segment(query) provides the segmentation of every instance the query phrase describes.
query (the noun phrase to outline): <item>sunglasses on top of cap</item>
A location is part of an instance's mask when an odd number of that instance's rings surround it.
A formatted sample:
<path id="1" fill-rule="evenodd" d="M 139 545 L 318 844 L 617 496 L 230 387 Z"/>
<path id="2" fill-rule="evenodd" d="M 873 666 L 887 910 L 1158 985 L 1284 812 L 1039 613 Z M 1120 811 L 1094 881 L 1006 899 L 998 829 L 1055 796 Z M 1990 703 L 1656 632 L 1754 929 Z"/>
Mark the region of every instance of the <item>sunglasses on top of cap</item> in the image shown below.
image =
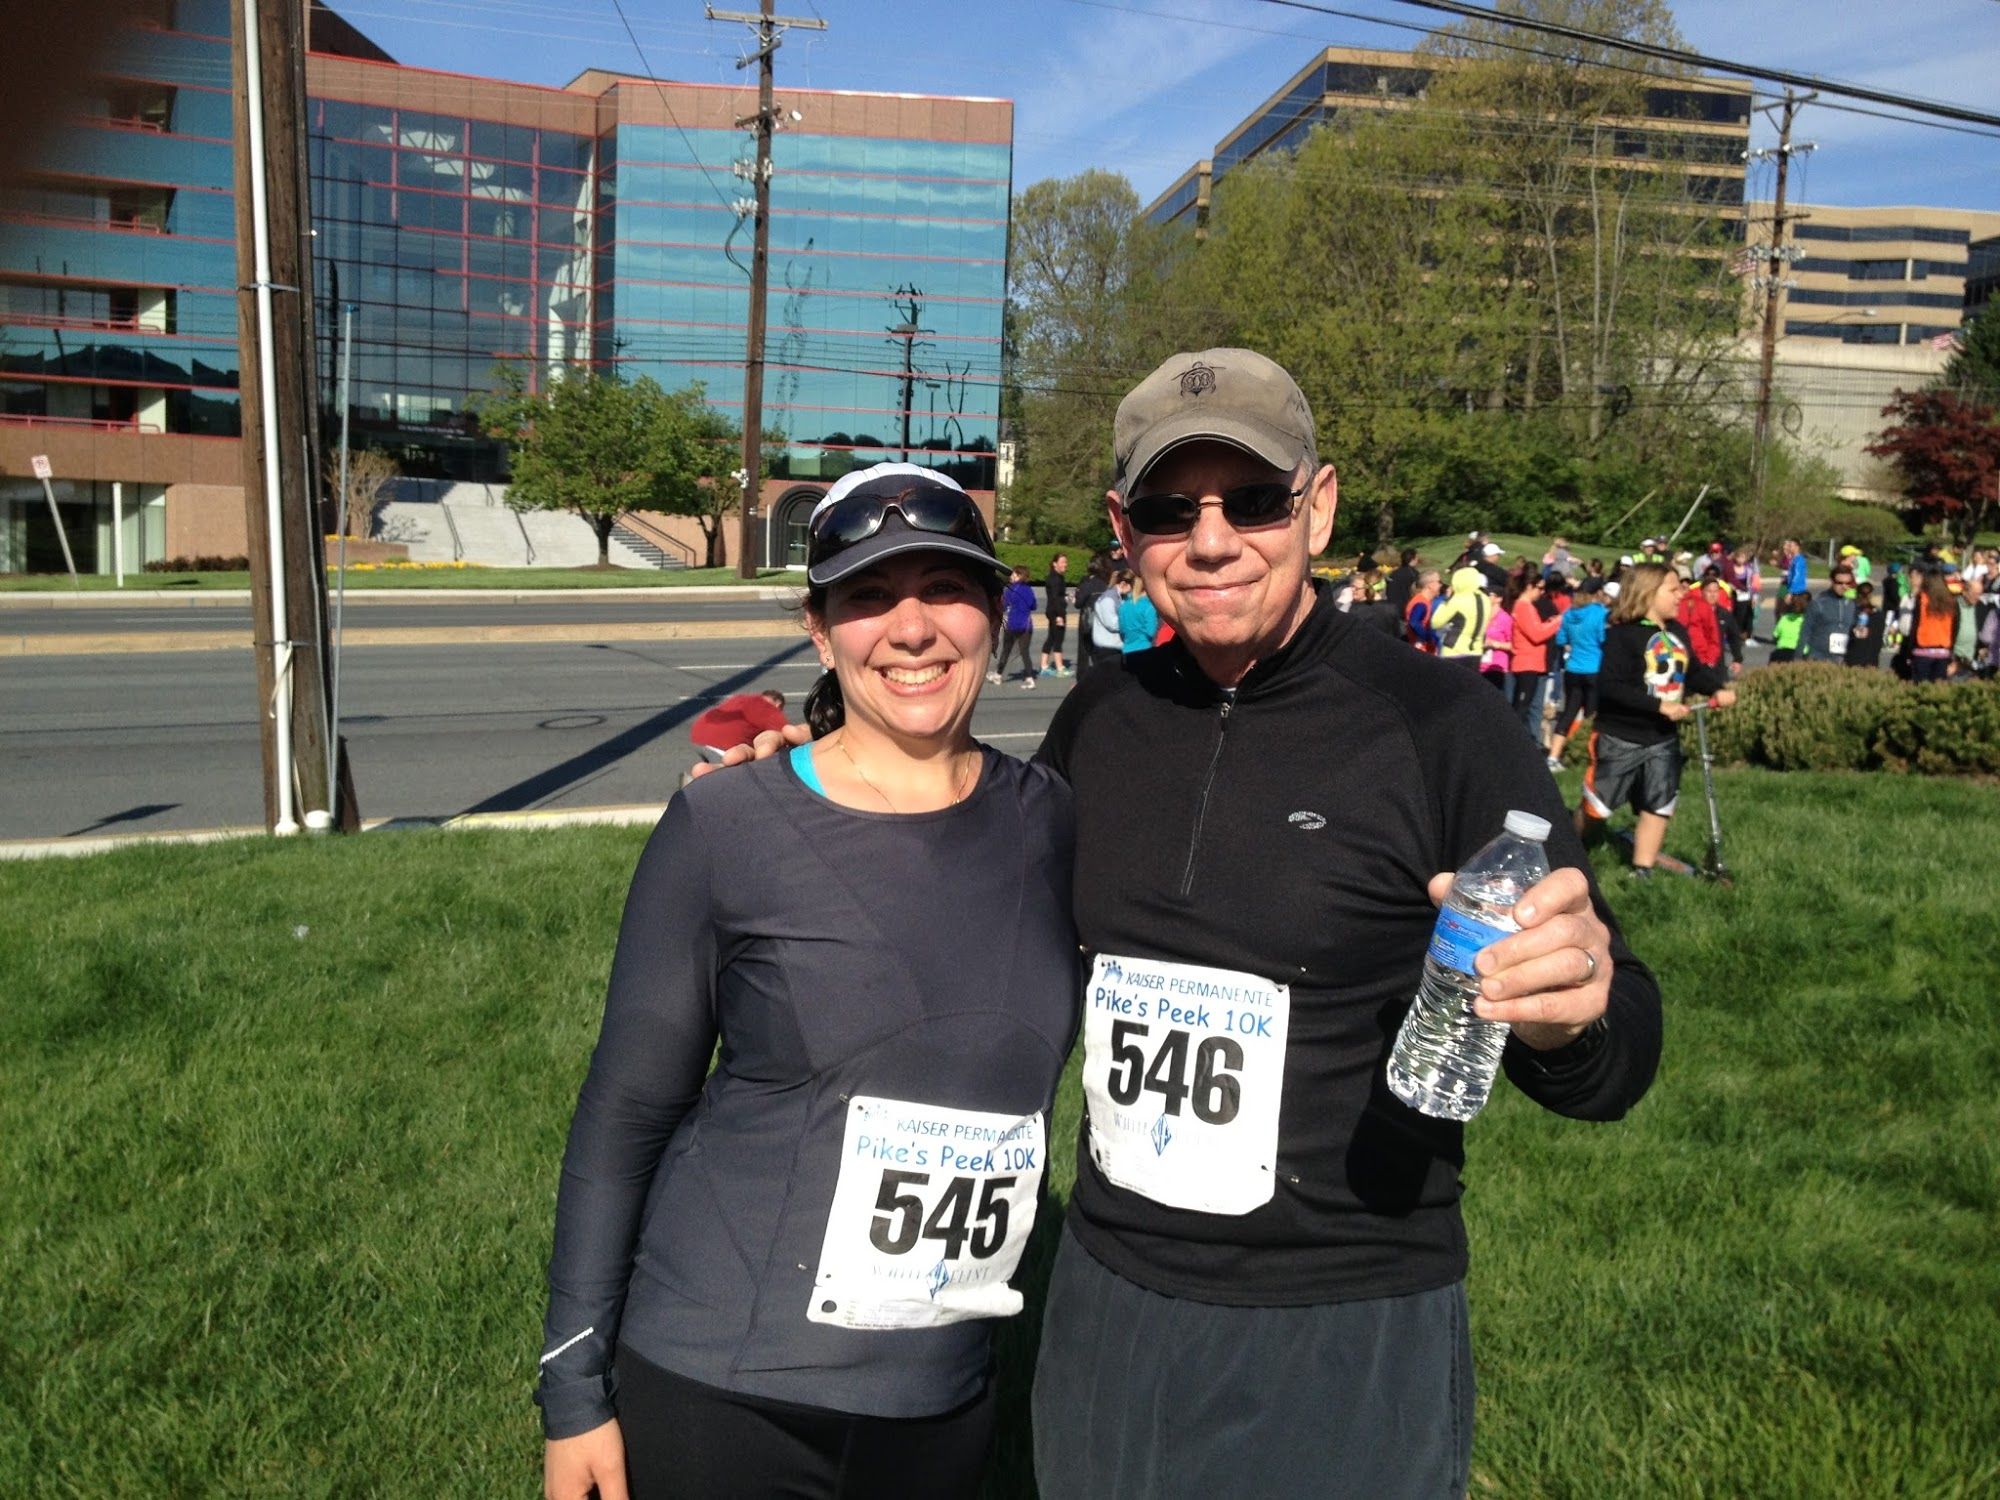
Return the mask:
<path id="1" fill-rule="evenodd" d="M 1290 522 L 1310 483 L 1293 487 L 1288 480 L 1271 480 L 1235 486 L 1221 493 L 1216 502 L 1207 502 L 1195 496 L 1172 492 L 1151 493 L 1124 500 L 1121 508 L 1135 531 L 1148 536 L 1181 536 L 1192 532 L 1204 504 L 1218 503 L 1225 519 L 1236 529 L 1254 529 Z"/>
<path id="2" fill-rule="evenodd" d="M 895 511 L 912 530 L 964 540 L 991 554 L 994 549 L 983 518 L 969 495 L 938 485 L 918 485 L 890 494 L 857 492 L 832 503 L 814 517 L 809 526 L 809 562 L 815 566 L 878 534 L 891 511 Z"/>

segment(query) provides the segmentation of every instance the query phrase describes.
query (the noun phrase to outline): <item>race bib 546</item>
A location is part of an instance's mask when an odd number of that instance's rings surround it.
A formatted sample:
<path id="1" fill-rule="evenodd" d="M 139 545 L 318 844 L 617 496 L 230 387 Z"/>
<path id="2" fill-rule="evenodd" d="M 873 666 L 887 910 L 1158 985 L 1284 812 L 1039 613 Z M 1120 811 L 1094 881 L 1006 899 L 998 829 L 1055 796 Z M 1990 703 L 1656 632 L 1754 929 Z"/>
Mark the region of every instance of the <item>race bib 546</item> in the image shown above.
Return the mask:
<path id="1" fill-rule="evenodd" d="M 933 1327 L 973 1318 L 1010 1316 L 1021 1310 L 1022 1296 L 1008 1285 L 1032 1230 L 1045 1154 L 1044 1121 L 1039 1113 L 1023 1117 L 857 1095 L 849 1103 L 839 1172 L 807 1316 L 812 1321 L 865 1329 Z"/>
<path id="2" fill-rule="evenodd" d="M 1109 1181 L 1168 1206 L 1232 1216 L 1248 1213 L 1272 1199 L 1289 1014 L 1289 987 L 1240 972 L 1102 953 L 1096 961 L 1086 993 L 1084 1082 L 1092 1160 Z"/>

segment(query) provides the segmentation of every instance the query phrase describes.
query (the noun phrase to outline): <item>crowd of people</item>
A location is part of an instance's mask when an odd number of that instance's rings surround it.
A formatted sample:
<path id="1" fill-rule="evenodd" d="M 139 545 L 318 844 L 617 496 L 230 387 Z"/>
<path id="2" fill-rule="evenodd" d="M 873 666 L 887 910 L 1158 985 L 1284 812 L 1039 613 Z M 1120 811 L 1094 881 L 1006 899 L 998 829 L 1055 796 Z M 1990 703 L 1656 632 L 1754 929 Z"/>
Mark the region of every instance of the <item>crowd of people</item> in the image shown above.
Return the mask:
<path id="1" fill-rule="evenodd" d="M 1393 560 L 1363 553 L 1348 570 L 1322 568 L 1340 611 L 1423 652 L 1471 670 L 1500 693 L 1555 771 L 1585 723 L 1594 726 L 1577 826 L 1588 835 L 1624 801 L 1638 814 L 1632 869 L 1645 877 L 1654 865 L 1678 787 L 1680 703 L 1725 708 L 1761 624 L 1773 664 L 1809 660 L 1891 671 L 1919 682 L 1991 677 L 2000 661 L 2000 614 L 1991 595 L 2000 585 L 2000 549 L 1974 549 L 1961 564 L 1935 544 L 1913 560 L 1889 562 L 1878 591 L 1872 561 L 1858 545 L 1839 548 L 1823 588 L 1812 590 L 1804 547 L 1789 539 L 1761 562 L 1755 545 L 1710 541 L 1701 551 L 1674 551 L 1670 539 L 1654 536 L 1614 561 L 1583 556 L 1557 535 L 1539 556 L 1512 557 L 1484 532 L 1473 532 L 1448 567 L 1427 567 L 1416 549 L 1403 549 Z M 1119 545 L 1092 556 L 1072 597 L 1081 624 L 1074 659 L 1084 673 L 1169 641 L 1173 634 Z M 1019 659 L 1019 685 L 1032 688 L 1039 677 L 1070 675 L 1064 654 L 1072 599 L 1066 555 L 1057 555 L 1042 586 L 1048 627 L 1037 669 L 1028 650 L 1036 594 L 1026 568 L 1015 568 L 1005 590 L 1003 632 L 988 682 L 1006 681 L 1008 660 Z M 1766 577 L 1776 584 L 1769 614 L 1759 618 Z M 1613 708 L 1608 721 L 1599 713 L 1608 692 Z"/>
<path id="2" fill-rule="evenodd" d="M 1594 726 L 1577 827 L 1585 833 L 1627 801 L 1638 814 L 1633 873 L 1650 874 L 1678 790 L 1678 722 L 1696 707 L 1727 707 L 1758 627 L 1766 571 L 1754 546 L 1712 541 L 1700 552 L 1674 552 L 1667 538 L 1652 537 L 1614 562 L 1579 558 L 1560 535 L 1539 555 L 1511 559 L 1494 539 L 1474 531 L 1448 567 L 1426 566 L 1416 549 L 1404 549 L 1386 571 L 1386 559 L 1364 554 L 1337 583 L 1343 608 L 1423 652 L 1475 672 L 1504 695 L 1555 771 L 1585 720 Z M 1872 562 L 1860 546 L 1839 547 L 1822 588 L 1813 591 L 1802 544 L 1787 539 L 1767 560 L 1776 589 L 1767 622 L 1771 664 L 1810 661 L 1893 672 L 1917 683 L 1991 678 L 2000 662 L 2000 548 L 1972 549 L 1962 563 L 1935 543 L 1911 560 L 1889 562 L 1878 591 Z"/>

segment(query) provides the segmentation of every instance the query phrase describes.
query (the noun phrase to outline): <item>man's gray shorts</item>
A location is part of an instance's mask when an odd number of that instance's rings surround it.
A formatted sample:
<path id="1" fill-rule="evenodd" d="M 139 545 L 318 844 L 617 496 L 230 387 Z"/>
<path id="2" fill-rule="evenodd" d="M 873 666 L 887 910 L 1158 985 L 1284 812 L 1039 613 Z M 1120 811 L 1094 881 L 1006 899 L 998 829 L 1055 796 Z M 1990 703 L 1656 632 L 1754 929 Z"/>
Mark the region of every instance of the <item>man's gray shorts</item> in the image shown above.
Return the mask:
<path id="1" fill-rule="evenodd" d="M 1065 1232 L 1051 1279 L 1033 1395 L 1035 1471 L 1043 1500 L 1223 1500 L 1227 1497 L 1352 1497 L 1356 1500 L 1440 1500 L 1465 1494 L 1473 1430 L 1473 1373 L 1463 1283 L 1407 1296 L 1301 1307 L 1263 1308 L 1224 1306 L 1155 1294 L 1107 1270 Z"/>

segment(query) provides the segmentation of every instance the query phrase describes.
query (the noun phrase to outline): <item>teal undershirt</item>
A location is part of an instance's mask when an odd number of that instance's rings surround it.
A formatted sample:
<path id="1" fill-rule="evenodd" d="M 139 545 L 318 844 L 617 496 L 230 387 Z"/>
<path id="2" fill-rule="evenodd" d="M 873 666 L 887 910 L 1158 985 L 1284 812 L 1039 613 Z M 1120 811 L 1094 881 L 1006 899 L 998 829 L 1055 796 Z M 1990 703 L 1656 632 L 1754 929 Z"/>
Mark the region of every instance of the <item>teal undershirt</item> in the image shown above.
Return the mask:
<path id="1" fill-rule="evenodd" d="M 808 742 L 794 747 L 790 753 L 791 766 L 802 782 L 813 792 L 823 798 L 828 798 L 827 793 L 818 775 L 812 753 L 812 744 Z"/>

